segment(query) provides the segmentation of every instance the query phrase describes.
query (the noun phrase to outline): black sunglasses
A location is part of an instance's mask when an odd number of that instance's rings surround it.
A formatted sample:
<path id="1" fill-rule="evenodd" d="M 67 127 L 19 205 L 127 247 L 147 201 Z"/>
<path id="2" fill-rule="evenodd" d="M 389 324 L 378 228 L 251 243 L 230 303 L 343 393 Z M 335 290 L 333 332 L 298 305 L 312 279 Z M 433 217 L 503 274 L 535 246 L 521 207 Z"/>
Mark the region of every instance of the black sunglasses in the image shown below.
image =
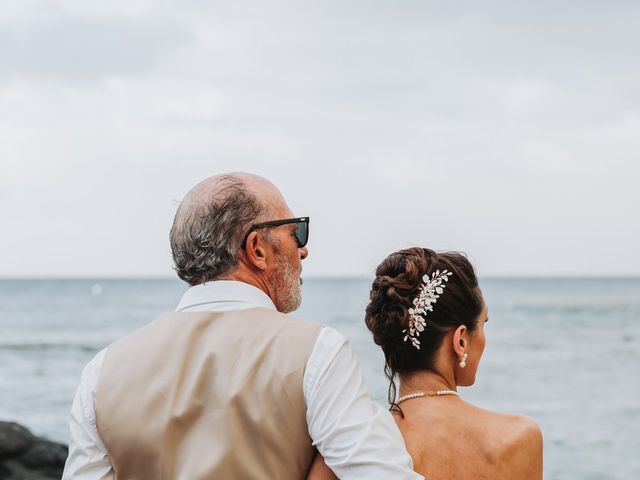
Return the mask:
<path id="1" fill-rule="evenodd" d="M 294 218 L 270 221 L 255 224 L 250 227 L 244 239 L 242 246 L 245 247 L 247 239 L 250 233 L 255 230 L 261 228 L 275 227 L 287 224 L 296 224 L 294 234 L 298 247 L 302 248 L 307 244 L 309 235 L 309 217 L 297 217 L 299 218 Z"/>

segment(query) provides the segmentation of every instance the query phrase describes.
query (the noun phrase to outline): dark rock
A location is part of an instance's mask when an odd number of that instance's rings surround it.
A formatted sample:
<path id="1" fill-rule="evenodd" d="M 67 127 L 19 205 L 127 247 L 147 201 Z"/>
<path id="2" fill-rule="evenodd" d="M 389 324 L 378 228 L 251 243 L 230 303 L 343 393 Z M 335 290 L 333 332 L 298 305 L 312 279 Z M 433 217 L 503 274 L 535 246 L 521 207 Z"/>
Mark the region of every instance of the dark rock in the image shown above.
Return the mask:
<path id="1" fill-rule="evenodd" d="M 18 455 L 26 450 L 38 440 L 27 429 L 16 423 L 12 422 L 0 422 L 0 459 L 6 458 Z"/>
<path id="2" fill-rule="evenodd" d="M 44 440 L 35 444 L 24 453 L 21 458 L 24 465 L 31 468 L 44 468 L 55 467 L 64 464 L 68 455 L 68 448 L 64 445 Z"/>
<path id="3" fill-rule="evenodd" d="M 9 469 L 5 466 L 0 463 L 0 479 L 4 480 L 8 480 L 10 477 L 11 473 Z"/>
<path id="4" fill-rule="evenodd" d="M 0 480 L 57 480 L 61 478 L 68 451 L 67 446 L 33 436 L 26 428 L 12 422 L 0 422 Z"/>

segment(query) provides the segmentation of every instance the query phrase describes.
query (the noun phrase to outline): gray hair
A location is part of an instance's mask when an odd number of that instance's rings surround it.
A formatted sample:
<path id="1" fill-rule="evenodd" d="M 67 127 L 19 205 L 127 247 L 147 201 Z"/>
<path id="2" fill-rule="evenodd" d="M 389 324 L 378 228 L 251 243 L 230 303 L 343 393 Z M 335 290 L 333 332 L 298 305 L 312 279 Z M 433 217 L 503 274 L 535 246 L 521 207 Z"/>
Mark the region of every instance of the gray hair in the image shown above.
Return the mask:
<path id="1" fill-rule="evenodd" d="M 238 251 L 241 247 L 247 229 L 264 212 L 265 207 L 239 178 L 232 176 L 224 176 L 219 181 L 224 185 L 209 198 L 185 199 L 178 208 L 170 233 L 170 241 L 175 270 L 180 278 L 192 286 L 218 278 L 234 269 L 238 264 Z"/>

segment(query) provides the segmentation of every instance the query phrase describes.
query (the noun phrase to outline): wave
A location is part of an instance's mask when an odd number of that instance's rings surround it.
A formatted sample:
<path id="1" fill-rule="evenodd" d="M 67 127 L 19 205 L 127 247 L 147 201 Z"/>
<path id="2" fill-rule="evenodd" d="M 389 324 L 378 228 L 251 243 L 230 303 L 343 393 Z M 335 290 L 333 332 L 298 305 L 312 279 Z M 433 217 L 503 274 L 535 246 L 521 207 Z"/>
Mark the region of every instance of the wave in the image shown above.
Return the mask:
<path id="1" fill-rule="evenodd" d="M 87 344 L 83 343 L 61 342 L 6 342 L 4 343 L 0 343 L 0 351 L 15 351 L 19 352 L 28 351 L 35 351 L 39 352 L 46 351 L 68 351 L 93 352 L 97 352 L 106 346 L 103 344 Z"/>
<path id="2" fill-rule="evenodd" d="M 501 308 L 509 312 L 518 312 L 542 314 L 540 313 L 570 314 L 608 315 L 640 315 L 640 304 L 544 304 L 518 303 L 505 304 L 495 306 L 499 309 Z"/>

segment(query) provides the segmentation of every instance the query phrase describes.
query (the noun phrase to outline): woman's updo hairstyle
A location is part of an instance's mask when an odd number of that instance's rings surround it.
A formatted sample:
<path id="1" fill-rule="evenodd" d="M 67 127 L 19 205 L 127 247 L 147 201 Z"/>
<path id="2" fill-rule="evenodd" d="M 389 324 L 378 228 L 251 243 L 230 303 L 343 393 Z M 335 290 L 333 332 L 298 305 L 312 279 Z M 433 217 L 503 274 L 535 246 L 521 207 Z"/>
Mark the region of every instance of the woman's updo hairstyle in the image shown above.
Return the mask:
<path id="1" fill-rule="evenodd" d="M 435 354 L 447 333 L 461 325 L 465 325 L 470 332 L 477 328 L 477 318 L 482 311 L 483 301 L 474 269 L 465 255 L 457 252 L 447 252 L 437 253 L 433 250 L 420 248 L 409 248 L 391 254 L 378 266 L 370 294 L 370 302 L 366 309 L 365 323 L 373 335 L 374 342 L 382 348 L 385 356 L 385 373 L 390 382 L 389 389 L 389 402 L 393 407 L 396 395 L 395 379 L 397 375 L 420 370 L 432 370 Z M 447 270 L 452 273 L 442 293 L 426 316 L 426 328 L 419 334 L 420 350 L 413 346 L 410 340 L 404 341 L 404 330 L 409 328 L 410 315 L 407 311 L 413 307 L 413 300 L 417 297 L 425 274 L 431 275 L 437 271 Z"/>

